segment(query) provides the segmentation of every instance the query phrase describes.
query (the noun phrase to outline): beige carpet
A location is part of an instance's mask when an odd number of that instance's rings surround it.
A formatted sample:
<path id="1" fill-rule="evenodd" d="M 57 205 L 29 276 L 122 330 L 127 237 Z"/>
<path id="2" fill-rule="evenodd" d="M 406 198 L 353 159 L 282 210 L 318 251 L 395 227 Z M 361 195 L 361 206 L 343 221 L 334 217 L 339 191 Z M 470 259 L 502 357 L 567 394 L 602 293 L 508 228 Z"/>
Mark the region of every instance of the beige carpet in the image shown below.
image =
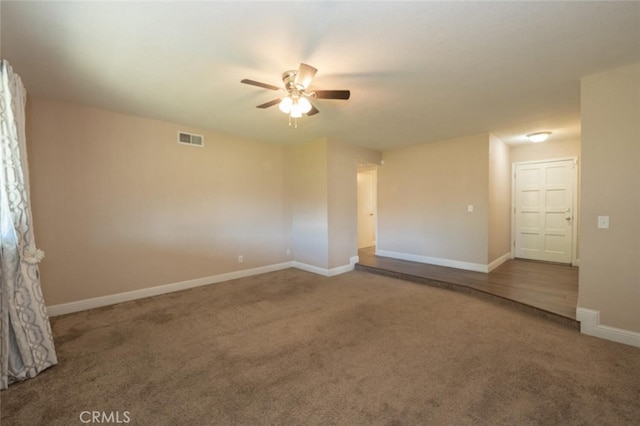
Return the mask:
<path id="1" fill-rule="evenodd" d="M 637 425 L 640 419 L 640 349 L 586 336 L 562 326 L 473 296 L 356 271 L 329 279 L 292 269 L 51 319 L 60 363 L 32 380 L 17 384 L 0 393 L 3 425 L 80 425 L 83 411 L 106 413 L 113 419 L 142 425 L 367 424 L 550 424 Z"/>

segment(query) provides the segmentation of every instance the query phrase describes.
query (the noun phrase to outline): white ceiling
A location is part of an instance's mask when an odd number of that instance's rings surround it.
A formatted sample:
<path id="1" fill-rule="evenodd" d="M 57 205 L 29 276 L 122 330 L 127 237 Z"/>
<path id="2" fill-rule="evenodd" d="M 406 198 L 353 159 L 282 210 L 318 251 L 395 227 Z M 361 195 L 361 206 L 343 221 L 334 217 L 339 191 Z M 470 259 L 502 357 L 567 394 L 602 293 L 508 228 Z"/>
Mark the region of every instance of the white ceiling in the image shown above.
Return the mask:
<path id="1" fill-rule="evenodd" d="M 325 137 L 382 150 L 490 131 L 510 144 L 522 141 L 524 134 L 542 130 L 554 131 L 550 141 L 579 137 L 579 80 L 582 76 L 640 61 L 640 2 L 179 2 L 1 2 L 1 54 L 21 76 L 31 96 L 68 101 L 273 142 L 300 142 Z M 350 101 L 316 100 L 320 114 L 300 119 L 297 130 L 288 126 L 288 118 L 275 107 L 263 110 L 254 107 L 277 97 L 279 93 L 239 83 L 243 77 L 280 86 L 282 71 L 296 69 L 301 61 L 319 69 L 310 89 L 351 89 Z"/>

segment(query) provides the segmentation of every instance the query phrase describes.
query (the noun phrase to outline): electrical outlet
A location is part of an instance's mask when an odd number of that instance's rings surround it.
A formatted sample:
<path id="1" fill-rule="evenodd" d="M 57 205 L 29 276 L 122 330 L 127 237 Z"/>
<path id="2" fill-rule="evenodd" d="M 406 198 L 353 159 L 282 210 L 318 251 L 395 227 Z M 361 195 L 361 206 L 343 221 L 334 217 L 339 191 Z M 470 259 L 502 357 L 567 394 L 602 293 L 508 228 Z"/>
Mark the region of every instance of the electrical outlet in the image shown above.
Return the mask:
<path id="1" fill-rule="evenodd" d="M 474 208 L 475 207 L 471 204 L 469 204 L 468 207 L 468 212 L 473 212 Z"/>
<path id="2" fill-rule="evenodd" d="M 598 222 L 597 224 L 599 229 L 608 229 L 609 227 L 609 216 L 598 216 Z"/>
<path id="3" fill-rule="evenodd" d="M 286 249 L 286 254 L 287 256 L 291 254 L 291 252 L 289 248 Z"/>
<path id="4" fill-rule="evenodd" d="M 238 258 L 238 263 L 243 263 L 244 259 L 243 260 L 243 255 L 239 255 Z"/>

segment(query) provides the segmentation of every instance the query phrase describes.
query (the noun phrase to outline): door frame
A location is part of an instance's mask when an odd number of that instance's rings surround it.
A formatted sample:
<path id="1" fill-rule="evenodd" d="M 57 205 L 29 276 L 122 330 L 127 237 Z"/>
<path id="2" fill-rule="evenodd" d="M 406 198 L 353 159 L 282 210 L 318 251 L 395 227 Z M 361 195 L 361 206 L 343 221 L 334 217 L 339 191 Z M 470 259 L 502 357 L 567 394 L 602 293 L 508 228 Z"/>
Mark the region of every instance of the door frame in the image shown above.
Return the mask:
<path id="1" fill-rule="evenodd" d="M 539 160 L 516 162 L 512 162 L 511 197 L 511 258 L 515 259 L 516 225 L 516 177 L 515 173 L 517 165 L 523 165 L 541 163 L 550 163 L 570 160 L 574 163 L 573 172 L 571 175 L 572 195 L 572 212 L 573 218 L 572 222 L 571 261 L 571 266 L 579 266 L 579 261 L 577 254 L 577 239 L 578 235 L 579 207 L 578 199 L 579 183 L 578 177 L 579 163 L 577 155 L 569 157 L 563 157 Z"/>
<path id="2" fill-rule="evenodd" d="M 378 165 L 369 163 L 360 163 L 357 168 L 357 174 L 362 173 L 371 173 L 373 178 L 373 208 L 374 220 L 373 226 L 374 238 L 373 243 L 377 251 L 378 231 Z M 357 242 L 359 238 L 359 228 L 358 230 L 359 223 L 359 219 L 356 214 L 356 238 Z M 356 245 L 359 246 L 358 242 Z M 356 196 L 357 199 L 357 193 Z"/>

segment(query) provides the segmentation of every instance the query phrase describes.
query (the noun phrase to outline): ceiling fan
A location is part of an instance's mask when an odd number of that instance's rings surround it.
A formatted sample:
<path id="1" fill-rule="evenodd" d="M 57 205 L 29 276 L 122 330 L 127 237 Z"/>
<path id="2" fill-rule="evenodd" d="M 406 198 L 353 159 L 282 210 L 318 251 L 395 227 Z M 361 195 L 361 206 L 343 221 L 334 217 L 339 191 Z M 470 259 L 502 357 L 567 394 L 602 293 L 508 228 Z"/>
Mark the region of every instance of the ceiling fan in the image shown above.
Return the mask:
<path id="1" fill-rule="evenodd" d="M 283 112 L 289 115 L 289 123 L 291 126 L 291 118 L 295 119 L 297 128 L 297 118 L 301 118 L 303 113 L 310 117 L 320 112 L 308 99 L 327 99 L 348 100 L 350 96 L 350 90 L 308 90 L 310 84 L 318 70 L 307 64 L 301 63 L 298 70 L 293 70 L 285 71 L 282 75 L 282 79 L 284 84 L 283 88 L 268 84 L 248 79 L 241 80 L 242 83 L 276 91 L 283 91 L 286 95 L 257 106 L 257 108 L 264 109 L 279 104 L 279 109 Z"/>

